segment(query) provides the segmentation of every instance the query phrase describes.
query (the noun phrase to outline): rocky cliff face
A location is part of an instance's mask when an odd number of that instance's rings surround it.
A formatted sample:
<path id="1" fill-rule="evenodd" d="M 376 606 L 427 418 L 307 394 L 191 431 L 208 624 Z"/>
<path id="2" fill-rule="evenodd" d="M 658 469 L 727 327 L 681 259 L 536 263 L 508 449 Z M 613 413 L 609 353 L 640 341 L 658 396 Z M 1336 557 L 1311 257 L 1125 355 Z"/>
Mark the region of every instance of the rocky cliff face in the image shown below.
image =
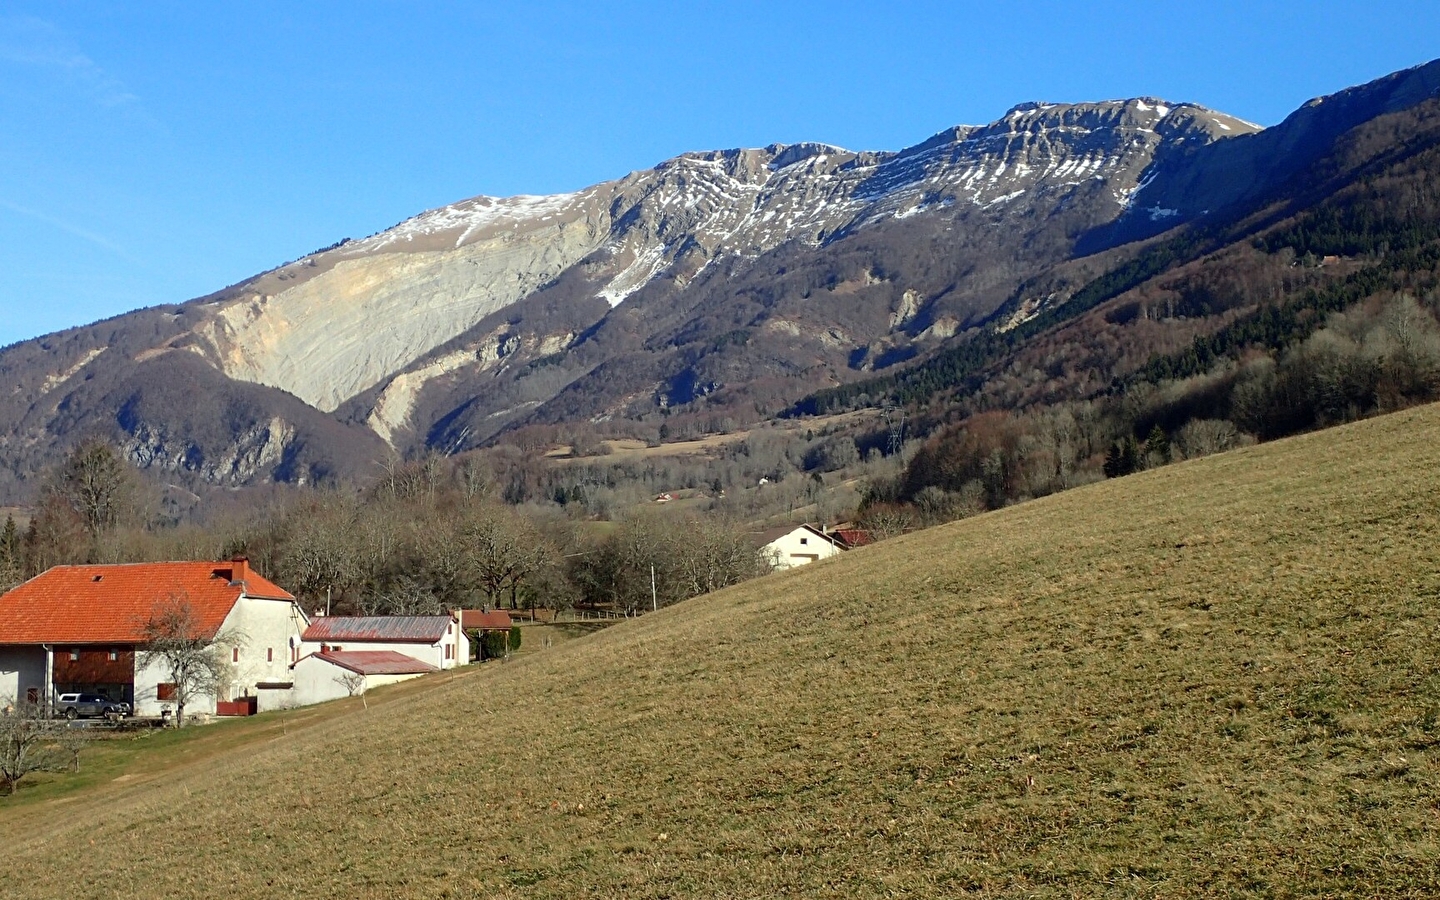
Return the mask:
<path id="1" fill-rule="evenodd" d="M 685 154 L 647 171 L 571 194 L 501 199 L 480 197 L 423 214 L 386 232 L 299 260 L 207 302 L 212 313 L 186 346 L 208 357 L 229 377 L 284 389 L 325 412 L 415 364 L 430 351 L 551 282 L 571 267 L 585 261 L 596 295 L 615 306 L 666 272 L 683 287 L 719 259 L 752 260 L 790 241 L 815 247 L 891 218 L 901 219 L 964 204 L 976 207 L 1008 205 L 1020 216 L 1035 204 L 1024 195 L 1060 192 L 1092 178 L 1107 184 L 1115 216 L 1131 204 L 1145 170 L 1162 147 L 1254 131 L 1255 127 L 1199 107 L 1135 100 L 1074 106 L 1034 104 L 1017 108 L 989 127 L 952 129 L 902 153 L 856 153 L 820 144 L 773 145 L 764 149 Z M 394 429 L 401 395 L 414 392 L 415 382 L 452 371 L 450 362 L 428 360 L 409 372 L 374 420 L 382 432 Z"/>
<path id="2" fill-rule="evenodd" d="M 39 448 L 64 440 L 82 421 L 110 421 L 141 461 L 228 481 L 291 477 L 297 457 L 326 472 L 375 447 L 465 446 L 518 422 L 644 415 L 701 399 L 766 407 L 770 400 L 897 365 L 1003 312 L 1012 317 L 1044 307 L 1051 294 L 1024 294 L 1058 265 L 1204 216 L 1270 190 L 1309 153 L 1369 114 L 1431 95 L 1440 76 L 1434 64 L 1313 104 L 1270 131 L 1202 107 L 1147 98 L 1084 104 L 1024 104 L 990 125 L 953 127 L 901 152 L 856 152 L 816 143 L 690 154 L 579 192 L 542 197 L 475 198 L 423 214 L 366 239 L 347 241 L 190 304 L 150 310 L 5 349 L 0 368 L 16 386 L 0 410 L 8 436 L 0 446 Z M 77 403 L 113 403 L 114 385 L 136 383 L 141 399 L 155 392 L 147 373 L 164 363 L 232 396 L 245 395 L 255 414 L 200 429 L 206 406 L 126 416 L 104 406 L 77 414 Z M 320 432 L 365 433 L 346 453 L 317 450 Z M 279 415 L 265 390 L 300 401 Z M 196 448 L 175 443 L 186 430 L 206 434 Z"/>

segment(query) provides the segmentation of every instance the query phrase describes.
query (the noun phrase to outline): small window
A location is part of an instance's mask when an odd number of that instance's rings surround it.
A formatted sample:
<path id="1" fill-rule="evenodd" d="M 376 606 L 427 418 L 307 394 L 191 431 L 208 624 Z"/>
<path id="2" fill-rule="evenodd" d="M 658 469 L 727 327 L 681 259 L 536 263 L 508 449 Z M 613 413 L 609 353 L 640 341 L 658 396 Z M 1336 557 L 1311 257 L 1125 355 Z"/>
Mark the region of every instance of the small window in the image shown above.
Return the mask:
<path id="1" fill-rule="evenodd" d="M 108 652 L 108 661 L 118 661 L 118 651 L 112 650 Z"/>
<path id="2" fill-rule="evenodd" d="M 238 663 L 239 659 L 239 652 L 238 648 L 232 648 L 232 663 Z"/>
<path id="3" fill-rule="evenodd" d="M 157 684 L 156 689 L 156 696 L 158 701 L 170 701 L 174 699 L 176 691 L 176 685 L 173 683 L 166 683 L 162 682 Z"/>
<path id="4" fill-rule="evenodd" d="M 79 651 L 73 651 L 73 650 L 69 652 L 69 657 L 70 661 L 77 661 L 80 659 L 80 655 Z"/>
<path id="5" fill-rule="evenodd" d="M 808 543 L 808 539 L 807 537 L 803 537 L 801 538 L 800 539 L 800 544 L 805 545 L 809 544 Z"/>
<path id="6" fill-rule="evenodd" d="M 273 662 L 273 648 L 267 648 L 267 662 Z"/>

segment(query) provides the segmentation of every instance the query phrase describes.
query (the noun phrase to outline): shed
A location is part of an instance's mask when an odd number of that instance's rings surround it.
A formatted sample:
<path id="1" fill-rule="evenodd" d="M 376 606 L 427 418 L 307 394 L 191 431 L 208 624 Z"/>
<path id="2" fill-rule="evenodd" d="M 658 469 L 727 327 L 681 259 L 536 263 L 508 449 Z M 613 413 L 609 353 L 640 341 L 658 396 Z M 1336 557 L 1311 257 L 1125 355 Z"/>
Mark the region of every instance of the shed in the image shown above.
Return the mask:
<path id="1" fill-rule="evenodd" d="M 371 651 L 327 651 L 306 656 L 293 666 L 293 686 L 288 699 L 295 705 L 305 705 L 362 694 L 374 687 L 395 683 L 438 671 L 437 667 L 402 653 L 387 650 Z"/>

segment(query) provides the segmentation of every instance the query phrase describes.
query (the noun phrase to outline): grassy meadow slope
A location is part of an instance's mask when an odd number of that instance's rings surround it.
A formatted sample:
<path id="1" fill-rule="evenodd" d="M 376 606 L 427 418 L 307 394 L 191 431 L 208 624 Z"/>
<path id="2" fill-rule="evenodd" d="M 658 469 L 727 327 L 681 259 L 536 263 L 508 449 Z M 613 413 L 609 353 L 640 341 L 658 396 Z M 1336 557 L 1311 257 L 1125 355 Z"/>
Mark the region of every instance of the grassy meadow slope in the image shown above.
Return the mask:
<path id="1" fill-rule="evenodd" d="M 505 666 L 488 666 L 401 703 L 386 703 L 155 784 L 115 787 L 71 801 L 0 809 L 0 891 L 10 896 L 682 897 L 1034 895 L 1038 896 L 1419 895 L 1440 894 L 1440 433 L 1440 407 L 1432 406 L 1092 486 L 923 532 L 699 599 Z"/>

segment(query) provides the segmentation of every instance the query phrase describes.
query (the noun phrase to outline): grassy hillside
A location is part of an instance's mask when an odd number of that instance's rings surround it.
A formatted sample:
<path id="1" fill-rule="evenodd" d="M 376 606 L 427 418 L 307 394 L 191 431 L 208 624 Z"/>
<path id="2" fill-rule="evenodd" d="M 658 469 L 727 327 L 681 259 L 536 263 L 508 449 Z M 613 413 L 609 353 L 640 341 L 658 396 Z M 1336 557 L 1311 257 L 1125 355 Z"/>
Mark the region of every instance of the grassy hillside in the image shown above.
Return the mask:
<path id="1" fill-rule="evenodd" d="M 1440 407 L 1430 407 L 1156 470 L 955 523 L 687 603 L 504 667 L 487 667 L 403 703 L 386 703 L 151 784 L 112 787 L 77 800 L 0 810 L 0 886 L 8 896 L 107 896 L 602 897 L 942 896 L 1433 895 L 1440 891 L 1440 481 Z"/>

